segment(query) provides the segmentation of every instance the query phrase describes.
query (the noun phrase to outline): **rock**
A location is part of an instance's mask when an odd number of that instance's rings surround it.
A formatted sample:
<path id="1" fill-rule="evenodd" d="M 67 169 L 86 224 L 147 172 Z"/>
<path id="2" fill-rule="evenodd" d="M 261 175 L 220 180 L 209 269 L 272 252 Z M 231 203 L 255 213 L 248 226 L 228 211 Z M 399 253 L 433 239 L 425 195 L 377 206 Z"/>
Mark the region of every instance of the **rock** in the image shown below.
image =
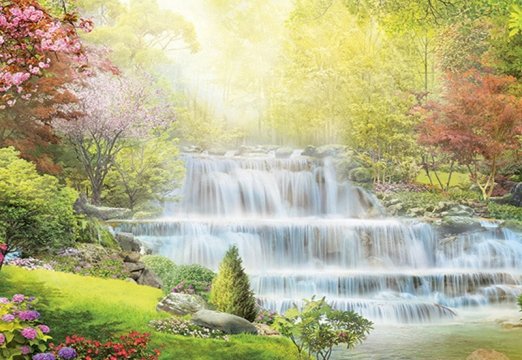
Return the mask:
<path id="1" fill-rule="evenodd" d="M 275 150 L 275 154 L 276 158 L 288 158 L 292 155 L 293 151 L 293 149 L 288 147 L 282 147 Z"/>
<path id="2" fill-rule="evenodd" d="M 214 149 L 209 149 L 208 152 L 209 155 L 213 155 L 222 156 L 226 154 L 227 150 L 223 148 L 212 148 Z"/>
<path id="3" fill-rule="evenodd" d="M 136 272 L 140 272 L 144 270 L 145 269 L 145 265 L 142 263 L 132 263 L 126 262 L 123 264 L 127 272 L 131 273 Z"/>
<path id="4" fill-rule="evenodd" d="M 130 252 L 126 253 L 122 253 L 123 260 L 124 262 L 133 263 L 138 263 L 140 259 L 141 256 L 140 253 L 136 252 Z"/>
<path id="5" fill-rule="evenodd" d="M 393 215 L 399 215 L 400 213 L 403 209 L 403 205 L 400 203 L 399 203 L 387 207 L 386 209 L 388 213 L 388 214 Z"/>
<path id="6" fill-rule="evenodd" d="M 194 324 L 212 329 L 222 331 L 228 334 L 233 334 L 246 333 L 257 334 L 257 330 L 255 326 L 247 320 L 235 315 L 209 310 L 200 310 L 193 315 L 192 320 Z"/>
<path id="7" fill-rule="evenodd" d="M 444 216 L 440 223 L 441 227 L 441 231 L 444 236 L 450 234 L 457 234 L 468 231 L 475 231 L 483 229 L 479 219 L 474 218 L 466 216 Z"/>
<path id="8" fill-rule="evenodd" d="M 322 158 L 328 157 L 330 156 L 334 156 L 342 152 L 346 149 L 346 147 L 341 145 L 337 145 L 333 144 L 334 145 L 324 145 L 317 148 L 315 153 L 315 157 Z"/>
<path id="9" fill-rule="evenodd" d="M 158 288 L 162 288 L 163 285 L 161 279 L 153 272 L 149 269 L 145 268 L 138 279 L 137 278 L 137 283 L 141 285 L 144 285 L 153 287 Z"/>
<path id="10" fill-rule="evenodd" d="M 371 170 L 366 168 L 360 167 L 350 170 L 348 176 L 349 180 L 362 183 L 366 183 L 371 182 L 373 177 L 372 174 Z"/>
<path id="11" fill-rule="evenodd" d="M 164 311 L 174 315 L 177 315 L 181 316 L 189 314 L 193 314 L 199 311 L 208 308 L 204 300 L 201 296 L 193 294 L 174 293 L 170 293 L 159 302 L 156 307 L 157 311 Z"/>
<path id="12" fill-rule="evenodd" d="M 74 209 L 79 213 L 94 217 L 105 221 L 109 220 L 120 219 L 127 219 L 132 217 L 132 210 L 125 208 L 121 208 L 101 207 L 90 204 L 85 197 L 80 197 L 74 205 Z"/>
<path id="13" fill-rule="evenodd" d="M 451 207 L 447 212 L 446 216 L 453 216 L 470 217 L 474 215 L 474 211 L 471 207 L 463 205 L 458 205 Z"/>
<path id="14" fill-rule="evenodd" d="M 510 193 L 510 197 L 509 202 L 510 204 L 515 206 L 522 207 L 522 181 L 514 186 L 513 187 Z"/>
<path id="15" fill-rule="evenodd" d="M 118 243 L 122 249 L 123 251 L 132 252 L 139 252 L 141 247 L 139 241 L 135 239 L 134 235 L 130 233 L 125 233 L 121 232 L 123 233 L 116 233 L 115 238 Z"/>
<path id="16" fill-rule="evenodd" d="M 130 278 L 126 278 L 125 281 L 130 282 L 136 284 L 137 284 L 135 279 L 128 277 Z"/>
<path id="17" fill-rule="evenodd" d="M 280 333 L 268 325 L 260 323 L 254 323 L 255 328 L 256 327 L 258 335 L 265 336 L 276 336 L 280 335 Z"/>
<path id="18" fill-rule="evenodd" d="M 414 217 L 420 216 L 424 214 L 425 213 L 425 209 L 423 208 L 410 208 L 407 212 L 407 216 Z"/>
<path id="19" fill-rule="evenodd" d="M 501 353 L 491 349 L 478 349 L 471 353 L 466 359 L 467 360 L 509 360 L 509 358 L 505 355 Z"/>
<path id="20" fill-rule="evenodd" d="M 312 146 L 313 145 L 309 145 L 307 146 L 306 146 L 302 154 L 303 156 L 307 156 L 312 157 L 316 156 L 317 152 L 316 147 Z"/>

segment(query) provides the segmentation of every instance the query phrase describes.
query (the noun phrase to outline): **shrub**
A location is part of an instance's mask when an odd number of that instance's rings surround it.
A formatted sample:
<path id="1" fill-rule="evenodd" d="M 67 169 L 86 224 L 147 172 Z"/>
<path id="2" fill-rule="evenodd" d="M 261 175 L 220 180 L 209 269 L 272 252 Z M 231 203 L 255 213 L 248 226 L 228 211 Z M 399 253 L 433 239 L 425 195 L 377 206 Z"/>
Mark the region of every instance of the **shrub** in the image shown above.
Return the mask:
<path id="1" fill-rule="evenodd" d="M 499 204 L 492 202 L 488 202 L 488 210 L 491 216 L 498 219 L 522 221 L 522 208 L 511 205 L 505 204 Z"/>
<path id="2" fill-rule="evenodd" d="M 329 360 L 334 346 L 344 344 L 349 349 L 362 342 L 373 327 L 373 323 L 353 311 L 342 311 L 332 309 L 330 305 L 326 303 L 324 298 L 316 301 L 312 300 L 306 301 L 301 312 L 295 307 L 288 310 L 284 316 L 277 316 L 275 323 L 275 328 L 284 336 L 290 338 L 300 354 L 305 350 L 310 354 L 314 354 L 316 359 Z"/>
<path id="3" fill-rule="evenodd" d="M 47 335 L 51 329 L 45 325 L 38 322 L 40 315 L 34 308 L 36 301 L 34 298 L 24 296 L 20 294 L 16 294 L 10 300 L 6 298 L 0 298 L 0 358 L 5 359 L 28 359 L 33 353 L 45 351 L 47 347 L 46 343 L 51 337 Z"/>
<path id="4" fill-rule="evenodd" d="M 159 332 L 167 333 L 176 335 L 189 336 L 200 338 L 217 338 L 226 339 L 225 334 L 218 330 L 214 330 L 203 327 L 193 324 L 189 321 L 181 318 L 173 317 L 165 319 L 158 320 L 154 320 L 149 323 L 149 327 L 150 326 Z"/>
<path id="5" fill-rule="evenodd" d="M 119 246 L 114 237 L 107 227 L 98 220 L 97 219 L 83 216 L 78 216 L 77 220 L 78 226 L 77 241 L 81 243 L 88 243 L 97 244 L 108 248 L 117 249 Z"/>
<path id="6" fill-rule="evenodd" d="M 107 359 L 114 360 L 157 360 L 160 354 L 159 350 L 153 350 L 148 348 L 148 344 L 150 340 L 150 334 L 137 332 L 133 331 L 126 335 L 121 336 L 117 339 L 103 343 L 98 341 L 88 339 L 78 336 L 71 336 L 66 338 L 66 342 L 57 346 L 52 346 L 51 349 L 53 353 L 59 356 L 64 353 L 64 349 L 71 349 L 76 353 L 78 359 L 105 360 Z M 73 352 L 68 350 L 68 354 Z"/>
<path id="7" fill-rule="evenodd" d="M 220 265 L 218 274 L 213 281 L 210 296 L 210 302 L 217 307 L 218 310 L 240 316 L 250 321 L 254 321 L 257 315 L 256 302 L 253 292 L 250 287 L 249 280 L 242 266 L 242 261 L 239 256 L 237 247 L 232 246 L 225 255 L 223 260 Z"/>
<path id="8" fill-rule="evenodd" d="M 185 287 L 192 286 L 198 294 L 208 292 L 213 280 L 217 276 L 214 272 L 200 265 L 196 264 L 192 264 L 190 265 L 180 265 L 176 266 L 173 272 L 172 278 L 168 281 L 169 290 L 172 290 L 174 287 L 183 282 Z"/>
<path id="9" fill-rule="evenodd" d="M 141 258 L 142 262 L 157 275 L 159 276 L 162 281 L 167 292 L 173 287 L 165 284 L 171 284 L 174 275 L 175 265 L 173 261 L 163 256 L 157 255 L 146 255 Z"/>
<path id="10" fill-rule="evenodd" d="M 76 236 L 76 220 L 73 209 L 73 205 L 77 197 L 76 192 L 69 188 L 61 186 L 56 178 L 48 175 L 39 175 L 34 164 L 19 158 L 19 153 L 12 147 L 0 149 L 0 243 L 6 246 L 0 250 L 2 261 L 6 254 L 16 250 L 20 251 L 27 255 L 33 255 L 73 244 Z"/>
<path id="11" fill-rule="evenodd" d="M 277 315 L 277 313 L 276 312 L 264 309 L 259 309 L 256 317 L 255 322 L 264 324 L 268 325 L 272 325 L 274 322 Z"/>

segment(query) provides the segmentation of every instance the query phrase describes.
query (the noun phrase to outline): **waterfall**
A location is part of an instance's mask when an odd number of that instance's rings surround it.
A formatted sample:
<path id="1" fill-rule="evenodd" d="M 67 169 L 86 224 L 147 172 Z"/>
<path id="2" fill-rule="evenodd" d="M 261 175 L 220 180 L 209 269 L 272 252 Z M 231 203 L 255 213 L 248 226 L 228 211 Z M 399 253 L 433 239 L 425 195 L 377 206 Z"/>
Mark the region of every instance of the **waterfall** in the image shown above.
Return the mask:
<path id="1" fill-rule="evenodd" d="M 482 230 L 463 234 L 442 240 L 430 224 L 410 220 L 387 218 L 373 195 L 347 182 L 339 182 L 332 161 L 328 159 L 312 159 L 295 152 L 289 158 L 234 156 L 230 153 L 224 156 L 185 155 L 186 175 L 181 204 L 167 207 L 165 218 L 150 220 L 121 222 L 116 231 L 130 232 L 156 253 L 169 257 L 177 264 L 197 263 L 216 270 L 224 254 L 231 245 L 237 246 L 258 301 L 263 307 L 280 312 L 313 296 L 323 297 L 336 308 L 356 311 L 377 322 L 394 323 L 429 322 L 456 317 L 460 308 L 504 302 L 513 302 L 522 291 L 522 235 L 514 232 L 485 223 Z"/>

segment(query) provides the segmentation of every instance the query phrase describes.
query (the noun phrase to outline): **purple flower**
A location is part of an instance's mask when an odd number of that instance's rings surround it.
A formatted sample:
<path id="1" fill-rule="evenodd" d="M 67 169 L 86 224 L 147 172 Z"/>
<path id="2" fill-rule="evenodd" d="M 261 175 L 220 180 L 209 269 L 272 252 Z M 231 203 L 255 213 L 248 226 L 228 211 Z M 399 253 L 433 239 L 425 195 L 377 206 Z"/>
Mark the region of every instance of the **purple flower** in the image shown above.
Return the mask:
<path id="1" fill-rule="evenodd" d="M 25 296 L 21 294 L 17 294 L 12 297 L 12 301 L 16 303 L 20 303 L 24 301 L 25 300 Z"/>
<path id="2" fill-rule="evenodd" d="M 44 325 L 38 325 L 38 327 L 42 332 L 42 333 L 46 334 L 50 332 L 50 328 L 48 326 Z"/>
<path id="3" fill-rule="evenodd" d="M 37 336 L 37 332 L 35 329 L 31 328 L 24 328 L 21 332 L 22 336 L 27 339 L 30 340 L 34 340 Z"/>
<path id="4" fill-rule="evenodd" d="M 40 315 L 37 311 L 31 310 L 26 310 L 18 313 L 18 317 L 23 321 L 33 321 L 39 318 L 40 316 Z"/>
<path id="5" fill-rule="evenodd" d="M 0 300 L 0 304 L 7 304 L 9 303 L 9 299 L 5 298 L 6 297 L 1 297 Z"/>
<path id="6" fill-rule="evenodd" d="M 55 360 L 55 356 L 53 354 L 49 353 L 40 353 L 42 354 L 37 354 L 32 357 L 32 360 Z"/>
<path id="7" fill-rule="evenodd" d="M 4 336 L 1 332 L 0 335 L 0 345 L 3 345 L 5 342 L 5 334 Z"/>
<path id="8" fill-rule="evenodd" d="M 30 346 L 24 345 L 20 347 L 20 352 L 21 350 L 22 355 L 26 355 L 30 353 L 31 352 L 31 348 L 29 347 Z"/>
<path id="9" fill-rule="evenodd" d="M 65 347 L 61 349 L 60 349 L 58 353 L 59 357 L 65 360 L 68 360 L 73 359 L 77 357 L 77 353 L 75 349 L 69 347 Z"/>
<path id="10" fill-rule="evenodd" d="M 7 323 L 11 322 L 15 320 L 15 316 L 11 314 L 7 314 L 3 316 L 2 317 L 2 321 Z"/>

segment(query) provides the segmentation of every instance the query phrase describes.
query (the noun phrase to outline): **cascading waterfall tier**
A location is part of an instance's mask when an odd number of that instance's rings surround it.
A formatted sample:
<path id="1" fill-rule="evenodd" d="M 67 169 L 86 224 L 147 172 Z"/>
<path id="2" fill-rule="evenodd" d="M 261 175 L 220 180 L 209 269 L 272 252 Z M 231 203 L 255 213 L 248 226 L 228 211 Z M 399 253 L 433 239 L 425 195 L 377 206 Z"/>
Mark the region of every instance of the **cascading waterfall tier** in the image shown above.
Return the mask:
<path id="1" fill-rule="evenodd" d="M 185 156 L 186 175 L 181 206 L 171 206 L 163 219 L 121 222 L 116 231 L 131 232 L 154 252 L 167 256 L 179 264 L 199 263 L 215 270 L 230 245 L 237 246 L 259 302 L 263 307 L 282 312 L 306 298 L 324 296 L 336 308 L 356 311 L 375 321 L 397 323 L 426 322 L 455 317 L 461 307 L 479 306 L 503 302 L 513 302 L 522 291 L 522 236 L 507 229 L 491 226 L 442 241 L 430 225 L 424 223 L 383 217 L 378 202 L 371 194 L 349 183 L 338 182 L 332 161 L 312 159 L 294 154 L 291 158 L 215 156 Z"/>

